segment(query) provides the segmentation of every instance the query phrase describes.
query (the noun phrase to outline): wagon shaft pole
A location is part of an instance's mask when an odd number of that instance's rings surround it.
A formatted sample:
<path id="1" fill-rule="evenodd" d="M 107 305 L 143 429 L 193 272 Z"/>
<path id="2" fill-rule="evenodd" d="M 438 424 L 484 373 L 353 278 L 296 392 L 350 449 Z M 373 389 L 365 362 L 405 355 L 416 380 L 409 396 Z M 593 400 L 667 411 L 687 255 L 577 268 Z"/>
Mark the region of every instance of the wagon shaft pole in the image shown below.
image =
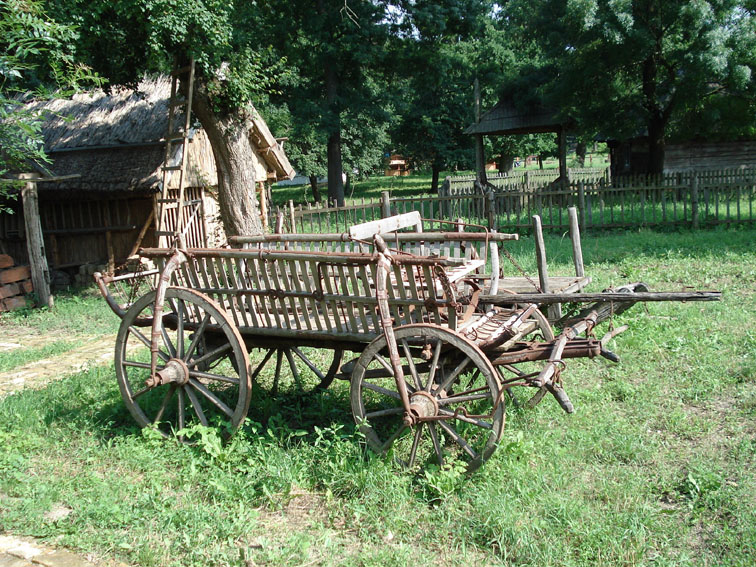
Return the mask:
<path id="1" fill-rule="evenodd" d="M 721 299 L 722 293 L 718 291 L 699 291 L 695 292 L 657 292 L 615 293 L 608 292 L 598 293 L 573 293 L 569 294 L 555 293 L 527 293 L 500 295 L 480 295 L 480 303 L 487 303 L 497 305 L 511 305 L 517 303 L 553 304 L 570 303 L 611 302 L 652 302 L 675 301 L 681 302 L 696 301 L 717 301 Z"/>

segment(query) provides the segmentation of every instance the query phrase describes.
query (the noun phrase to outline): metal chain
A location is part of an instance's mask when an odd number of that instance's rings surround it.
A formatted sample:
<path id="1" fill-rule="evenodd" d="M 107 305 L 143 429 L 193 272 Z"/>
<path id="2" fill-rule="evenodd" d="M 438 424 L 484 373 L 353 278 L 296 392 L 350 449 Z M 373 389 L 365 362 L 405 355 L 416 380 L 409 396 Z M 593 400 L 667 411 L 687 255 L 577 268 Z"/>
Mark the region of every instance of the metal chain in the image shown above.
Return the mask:
<path id="1" fill-rule="evenodd" d="M 508 251 L 505 247 L 501 247 L 501 249 L 504 254 L 514 266 L 536 290 L 539 293 L 543 293 L 543 291 L 540 287 L 525 271 L 517 262 L 514 258 Z"/>

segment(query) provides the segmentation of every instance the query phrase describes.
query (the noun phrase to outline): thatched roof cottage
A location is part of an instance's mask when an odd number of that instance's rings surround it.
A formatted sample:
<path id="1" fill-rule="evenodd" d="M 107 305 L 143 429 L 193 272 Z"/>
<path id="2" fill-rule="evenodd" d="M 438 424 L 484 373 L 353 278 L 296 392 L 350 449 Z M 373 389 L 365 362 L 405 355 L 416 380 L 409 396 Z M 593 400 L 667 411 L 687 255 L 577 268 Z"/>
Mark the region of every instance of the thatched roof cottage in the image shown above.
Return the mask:
<path id="1" fill-rule="evenodd" d="M 51 159 L 48 173 L 56 177 L 79 175 L 60 182 L 39 182 L 40 215 L 49 263 L 57 269 L 72 267 L 87 263 L 121 262 L 130 253 L 153 208 L 153 199 L 161 188 L 170 92 L 170 78 L 145 79 L 135 90 L 119 88 L 110 93 L 100 91 L 52 101 L 31 103 L 29 107 L 46 113 L 43 131 L 46 151 Z M 198 245 L 221 245 L 225 239 L 220 225 L 216 197 L 217 175 L 212 150 L 203 129 L 196 128 L 188 146 L 188 168 L 186 178 L 186 198 L 199 203 L 203 214 L 197 233 Z M 293 170 L 281 146 L 270 132 L 263 119 L 258 116 L 253 121 L 249 134 L 256 151 L 255 171 L 258 191 L 272 182 L 293 177 Z M 0 215 L 0 247 L 23 263 L 26 255 L 22 214 Z M 142 245 L 154 245 L 154 229 L 149 227 Z M 180 154 L 172 156 L 171 163 L 180 161 Z"/>

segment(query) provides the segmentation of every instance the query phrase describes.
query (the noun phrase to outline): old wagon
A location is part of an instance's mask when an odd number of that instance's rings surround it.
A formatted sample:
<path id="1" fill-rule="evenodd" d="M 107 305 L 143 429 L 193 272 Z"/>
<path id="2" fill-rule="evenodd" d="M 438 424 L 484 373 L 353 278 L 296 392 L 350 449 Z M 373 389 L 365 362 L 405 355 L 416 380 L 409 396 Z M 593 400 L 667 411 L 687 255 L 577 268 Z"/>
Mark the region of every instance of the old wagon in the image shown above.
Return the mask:
<path id="1" fill-rule="evenodd" d="M 218 426 L 229 435 L 245 421 L 253 396 L 299 394 L 328 387 L 335 378 L 349 379 L 352 415 L 373 451 L 390 452 L 407 467 L 461 460 L 472 471 L 492 455 L 503 432 L 507 403 L 533 406 L 550 392 L 568 413 L 574 409 L 560 383 L 566 358 L 614 356 L 591 331 L 607 312 L 602 306 L 611 304 L 614 312 L 649 294 L 638 284 L 590 300 L 600 302 L 564 323 L 558 336 L 539 305 L 564 298 L 562 294 L 540 294 L 530 297 L 500 289 L 498 245 L 518 235 L 483 232 L 424 233 L 418 213 L 412 213 L 354 226 L 348 233 L 324 235 L 266 235 L 233 239 L 234 249 L 143 249 L 139 254 L 156 265 L 156 270 L 119 277 L 95 275 L 103 295 L 122 320 L 115 347 L 115 368 L 120 391 L 127 407 L 140 426 L 155 426 L 164 436 L 183 436 L 188 425 Z M 119 303 L 110 291 L 112 284 L 135 280 L 150 282 L 152 288 L 128 304 Z M 676 299 L 715 299 L 716 294 L 677 294 Z M 251 366 L 249 353 L 257 349 L 263 352 Z"/>

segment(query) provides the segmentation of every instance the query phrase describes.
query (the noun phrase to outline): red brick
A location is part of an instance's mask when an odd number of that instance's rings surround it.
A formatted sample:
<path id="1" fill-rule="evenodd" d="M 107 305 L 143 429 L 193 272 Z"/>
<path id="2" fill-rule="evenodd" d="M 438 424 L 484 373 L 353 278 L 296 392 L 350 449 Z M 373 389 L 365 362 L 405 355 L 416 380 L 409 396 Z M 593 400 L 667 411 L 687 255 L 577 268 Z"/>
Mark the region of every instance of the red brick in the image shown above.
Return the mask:
<path id="1" fill-rule="evenodd" d="M 12 268 L 0 271 L 0 284 L 11 283 L 17 282 L 31 277 L 30 266 L 19 266 Z"/>
<path id="2" fill-rule="evenodd" d="M 11 256 L 4 254 L 0 254 L 0 269 L 8 268 L 13 266 L 14 262 Z"/>

